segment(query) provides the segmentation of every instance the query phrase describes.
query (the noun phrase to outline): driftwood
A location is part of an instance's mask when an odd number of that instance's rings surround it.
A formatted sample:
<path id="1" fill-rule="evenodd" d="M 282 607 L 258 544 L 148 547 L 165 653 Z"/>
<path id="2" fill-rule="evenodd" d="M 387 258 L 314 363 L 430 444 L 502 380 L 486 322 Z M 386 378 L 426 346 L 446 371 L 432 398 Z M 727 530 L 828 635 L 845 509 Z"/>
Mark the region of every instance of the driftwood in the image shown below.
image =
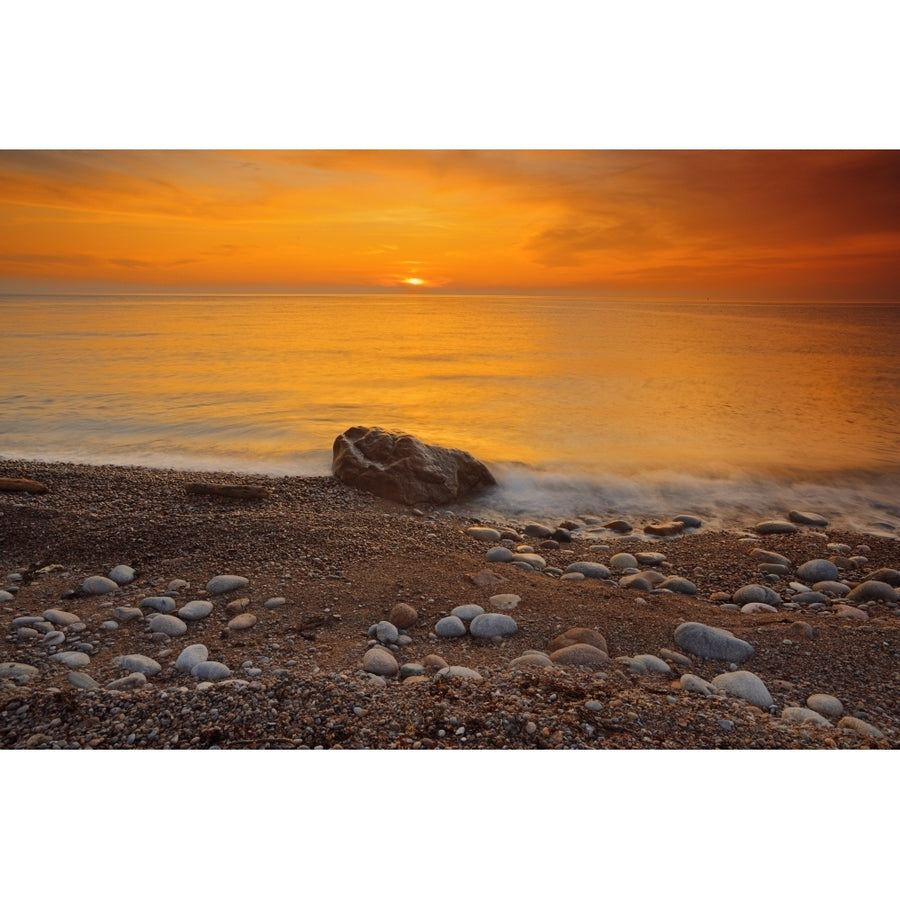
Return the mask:
<path id="1" fill-rule="evenodd" d="M 242 499 L 260 499 L 269 497 L 269 492 L 267 488 L 261 485 L 233 485 L 205 483 L 190 483 L 186 485 L 187 494 L 209 495 Z"/>
<path id="2" fill-rule="evenodd" d="M 26 492 L 36 494 L 41 494 L 46 493 L 50 490 L 44 484 L 30 479 L 22 478 L 18 478 L 0 477 L 0 490 L 14 492 L 12 491 Z"/>

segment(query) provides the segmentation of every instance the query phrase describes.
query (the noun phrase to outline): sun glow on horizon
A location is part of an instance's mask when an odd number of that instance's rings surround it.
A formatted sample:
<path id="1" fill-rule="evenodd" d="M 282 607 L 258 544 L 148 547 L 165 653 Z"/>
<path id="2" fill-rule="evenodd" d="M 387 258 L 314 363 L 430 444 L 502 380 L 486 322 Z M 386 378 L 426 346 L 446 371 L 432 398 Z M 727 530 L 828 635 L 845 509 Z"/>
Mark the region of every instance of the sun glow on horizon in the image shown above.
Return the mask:
<path id="1" fill-rule="evenodd" d="M 900 151 L 34 151 L 0 150 L 0 291 L 156 289 L 164 291 L 412 288 L 416 289 L 554 291 L 628 297 L 883 298 L 900 296 Z"/>

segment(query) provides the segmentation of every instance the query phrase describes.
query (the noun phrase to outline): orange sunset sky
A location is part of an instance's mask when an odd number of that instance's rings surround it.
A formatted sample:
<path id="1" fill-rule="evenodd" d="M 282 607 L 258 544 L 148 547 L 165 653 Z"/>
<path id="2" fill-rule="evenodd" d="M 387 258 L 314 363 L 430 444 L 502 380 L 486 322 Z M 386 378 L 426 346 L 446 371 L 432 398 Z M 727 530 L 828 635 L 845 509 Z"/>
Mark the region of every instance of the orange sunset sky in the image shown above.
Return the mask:
<path id="1" fill-rule="evenodd" d="M 401 290 L 554 292 L 603 296 L 894 299 L 900 296 L 900 151 L 136 151 L 0 150 L 0 292 Z"/>

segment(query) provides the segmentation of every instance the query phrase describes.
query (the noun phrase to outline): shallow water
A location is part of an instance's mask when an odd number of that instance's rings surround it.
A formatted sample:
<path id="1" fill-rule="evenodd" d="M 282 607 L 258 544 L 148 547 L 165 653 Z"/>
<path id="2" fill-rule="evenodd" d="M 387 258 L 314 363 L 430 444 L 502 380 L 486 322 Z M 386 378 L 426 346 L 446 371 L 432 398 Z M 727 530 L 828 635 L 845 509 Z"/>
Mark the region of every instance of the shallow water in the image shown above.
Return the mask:
<path id="1" fill-rule="evenodd" d="M 715 520 L 804 507 L 845 518 L 860 527 L 900 525 L 900 358 L 900 302 L 826 303 L 627 301 L 502 296 L 366 295 L 0 297 L 4 358 L 0 387 L 0 456 L 275 474 L 327 474 L 335 435 L 357 423 L 410 431 L 425 440 L 468 450 L 494 468 L 502 486 L 482 503 L 502 513 L 570 515 L 582 512 L 664 515 L 697 510 Z"/>

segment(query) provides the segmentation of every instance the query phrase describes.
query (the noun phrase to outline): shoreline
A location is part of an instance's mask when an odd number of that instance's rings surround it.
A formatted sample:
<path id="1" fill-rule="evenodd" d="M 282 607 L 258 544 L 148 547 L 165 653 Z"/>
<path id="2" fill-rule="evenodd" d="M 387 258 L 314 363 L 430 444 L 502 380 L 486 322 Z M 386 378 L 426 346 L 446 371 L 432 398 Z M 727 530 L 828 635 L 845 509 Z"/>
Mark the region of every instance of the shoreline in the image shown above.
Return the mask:
<path id="1" fill-rule="evenodd" d="M 811 558 L 841 557 L 841 580 L 857 585 L 875 570 L 900 566 L 897 538 L 802 525 L 796 533 L 762 535 L 746 530 L 691 529 L 673 538 L 622 535 L 582 522 L 571 541 L 542 549 L 542 538 L 525 534 L 525 521 L 477 522 L 460 510 L 412 510 L 347 488 L 330 476 L 248 476 L 169 469 L 2 460 L 0 476 L 33 478 L 48 486 L 48 494 L 0 493 L 0 556 L 7 599 L 0 603 L 1 661 L 32 665 L 39 673 L 21 687 L 0 681 L 0 747 L 447 747 L 732 748 L 898 747 L 900 719 L 896 674 L 900 618 L 896 601 L 851 602 L 831 596 L 817 610 L 796 602 L 797 567 Z M 615 553 L 656 551 L 666 558 L 649 569 L 692 582 L 695 594 L 620 586 L 621 573 L 576 581 L 485 559 L 487 550 L 511 543 L 479 541 L 465 530 L 476 524 L 511 529 L 555 570 L 579 561 L 609 565 Z M 698 695 L 681 686 L 685 674 L 709 681 L 729 670 L 728 663 L 685 654 L 673 640 L 677 624 L 694 621 L 729 630 L 755 649 L 740 669 L 757 674 L 772 695 L 771 710 L 727 694 Z M 481 680 L 439 676 L 429 666 L 414 680 L 363 672 L 370 626 L 387 619 L 398 602 L 413 607 L 417 620 L 404 629 L 410 642 L 391 652 L 399 664 L 416 666 L 432 656 L 479 673 Z M 608 643 L 608 660 L 597 666 L 514 664 L 529 651 L 546 652 L 554 636 L 577 626 L 600 632 Z M 473 603 L 515 619 L 517 632 L 500 638 L 437 637 L 433 628 L 457 606 Z M 151 632 L 145 598 L 167 595 L 181 608 L 191 601 L 209 601 L 214 611 L 175 637 Z M 800 725 L 781 718 L 785 707 L 803 708 L 815 692 L 839 697 L 846 716 L 875 727 L 881 738 L 850 727 Z M 182 650 L 199 642 L 234 675 L 224 683 L 205 683 L 173 666 Z M 59 648 L 11 623 L 22 616 L 40 617 L 50 608 L 74 613 L 83 627 L 62 626 Z M 782 597 L 777 609 L 750 614 L 729 608 L 722 598 L 753 582 L 769 586 Z M 189 495 L 185 486 L 192 481 L 266 485 L 270 496 L 257 500 Z M 108 691 L 107 685 L 128 674 L 114 660 L 127 654 L 147 655 L 162 667 L 141 686 Z M 82 582 L 121 565 L 135 569 L 135 579 L 108 595 L 85 595 Z M 768 581 L 748 552 L 753 546 L 782 554 L 792 560 L 791 571 Z M 219 596 L 206 593 L 208 580 L 226 572 L 248 578 L 246 587 Z M 636 672 L 634 658 L 673 653 L 668 672 Z M 244 632 L 228 628 L 239 598 L 257 621 Z M 69 668 L 55 657 L 80 645 L 89 661 L 81 668 Z M 498 593 L 518 596 L 517 606 L 504 611 L 489 604 Z M 117 622 L 112 615 L 118 607 L 143 610 L 135 621 Z M 69 679 L 80 672 L 93 678 L 99 689 L 78 688 Z M 486 570 L 502 581 L 479 586 L 469 577 Z M 834 553 L 827 544 L 845 544 L 851 552 Z M 684 511 L 660 509 L 661 519 Z"/>

